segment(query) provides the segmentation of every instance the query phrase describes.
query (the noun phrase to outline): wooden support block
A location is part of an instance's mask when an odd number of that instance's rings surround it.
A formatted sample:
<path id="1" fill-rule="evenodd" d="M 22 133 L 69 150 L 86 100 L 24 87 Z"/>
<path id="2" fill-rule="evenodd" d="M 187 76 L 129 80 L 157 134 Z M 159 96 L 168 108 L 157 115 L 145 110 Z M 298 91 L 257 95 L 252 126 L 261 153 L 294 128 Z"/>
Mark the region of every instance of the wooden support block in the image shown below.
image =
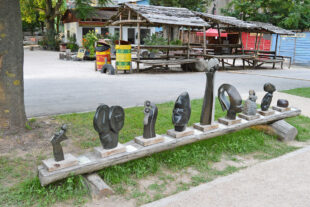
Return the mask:
<path id="1" fill-rule="evenodd" d="M 271 110 L 264 111 L 260 110 L 258 110 L 258 113 L 262 115 L 263 116 L 269 116 L 275 114 L 275 111 Z"/>
<path id="2" fill-rule="evenodd" d="M 218 122 L 228 126 L 237 124 L 241 123 L 241 119 L 239 118 L 234 119 L 236 120 L 232 120 L 225 118 L 220 118 L 219 117 Z"/>
<path id="3" fill-rule="evenodd" d="M 243 113 L 239 113 L 241 114 L 237 114 L 239 115 L 237 116 L 241 118 L 249 121 L 250 120 L 254 120 L 260 118 L 260 115 L 259 114 L 251 115 L 247 115 Z"/>
<path id="4" fill-rule="evenodd" d="M 215 122 L 216 123 L 214 123 L 210 125 L 201 125 L 200 123 L 196 123 L 193 125 L 195 129 L 197 129 L 204 132 L 212 130 L 219 128 L 219 124 Z"/>
<path id="5" fill-rule="evenodd" d="M 283 108 L 285 107 L 272 106 L 272 109 L 278 111 L 279 112 L 290 111 L 291 109 L 291 107 L 289 107 Z"/>
<path id="6" fill-rule="evenodd" d="M 71 154 L 67 153 L 69 154 L 65 154 L 64 157 L 65 159 L 57 162 L 54 158 L 52 158 L 45 160 L 42 161 L 43 166 L 50 172 L 58 170 L 65 168 L 71 167 L 77 165 L 78 165 L 79 162 L 77 158 L 76 158 Z"/>
<path id="7" fill-rule="evenodd" d="M 110 156 L 121 153 L 126 152 L 126 147 L 122 144 L 118 143 L 117 147 L 112 149 L 104 149 L 101 147 L 96 147 L 94 148 L 95 152 L 98 156 L 102 158 Z"/>
<path id="8" fill-rule="evenodd" d="M 190 128 L 186 128 L 184 131 L 180 132 L 176 131 L 173 129 L 168 130 L 167 133 L 168 135 L 173 137 L 175 138 L 179 138 L 192 135 L 194 134 L 194 130 Z"/>
<path id="9" fill-rule="evenodd" d="M 270 123 L 270 128 L 271 126 L 273 132 L 277 135 L 280 140 L 285 141 L 291 141 L 295 139 L 298 133 L 297 129 L 296 128 L 285 121 L 284 120 L 280 120 L 275 122 L 271 124 Z"/>
<path id="10" fill-rule="evenodd" d="M 160 135 L 157 135 L 156 133 L 156 137 L 152 138 L 148 138 L 148 139 L 143 138 L 143 136 L 135 137 L 135 141 L 138 145 L 139 144 L 143 146 L 147 146 L 152 145 L 159 143 L 164 142 L 164 138 Z"/>
<path id="11" fill-rule="evenodd" d="M 94 173 L 90 174 L 88 174 L 83 176 L 86 184 L 89 189 L 92 199 L 96 199 L 97 200 L 103 198 L 104 196 L 106 197 L 111 195 L 115 193 L 114 192 L 101 178 L 98 174 Z"/>

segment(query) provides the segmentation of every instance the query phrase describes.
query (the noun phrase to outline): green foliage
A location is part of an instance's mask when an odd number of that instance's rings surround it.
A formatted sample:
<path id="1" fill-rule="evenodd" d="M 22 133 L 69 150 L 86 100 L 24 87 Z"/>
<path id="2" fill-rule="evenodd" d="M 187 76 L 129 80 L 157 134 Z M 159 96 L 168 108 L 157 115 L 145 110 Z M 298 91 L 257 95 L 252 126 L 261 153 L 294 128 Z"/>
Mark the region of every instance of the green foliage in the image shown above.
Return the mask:
<path id="1" fill-rule="evenodd" d="M 202 12 L 206 11 L 206 9 L 210 4 L 213 1 L 211 0 L 150 0 L 150 4 L 153 5 L 165 6 L 174 7 L 178 7 L 187 8 L 191 10 L 198 11 L 202 11 Z"/>
<path id="2" fill-rule="evenodd" d="M 170 42 L 170 45 L 182 45 L 182 41 L 178 39 L 176 40 L 174 40 Z"/>
<path id="3" fill-rule="evenodd" d="M 77 52 L 79 48 L 79 47 L 76 42 L 76 37 L 77 36 L 73 35 L 72 36 L 67 39 L 69 39 L 69 43 L 67 43 L 67 49 L 69 49 L 73 52 Z"/>
<path id="4" fill-rule="evenodd" d="M 310 28 L 310 0 L 290 0 L 286 1 L 278 0 L 232 0 L 225 9 L 222 9 L 222 11 L 225 15 L 232 16 L 245 20 L 251 20 L 255 21 L 268 22 L 281 27 L 288 29 L 297 29 L 304 30 Z"/>
<path id="5" fill-rule="evenodd" d="M 90 31 L 85 35 L 84 35 L 83 39 L 84 37 L 83 45 L 89 52 L 90 53 L 90 57 L 95 57 L 95 45 L 98 40 L 99 40 L 100 36 L 101 35 L 96 34 L 95 31 L 92 30 Z"/>
<path id="6" fill-rule="evenodd" d="M 163 37 L 161 36 L 163 35 L 158 34 L 154 33 L 156 34 L 149 35 L 145 38 L 143 40 L 145 43 L 145 45 L 166 45 L 168 44 L 166 39 Z"/>

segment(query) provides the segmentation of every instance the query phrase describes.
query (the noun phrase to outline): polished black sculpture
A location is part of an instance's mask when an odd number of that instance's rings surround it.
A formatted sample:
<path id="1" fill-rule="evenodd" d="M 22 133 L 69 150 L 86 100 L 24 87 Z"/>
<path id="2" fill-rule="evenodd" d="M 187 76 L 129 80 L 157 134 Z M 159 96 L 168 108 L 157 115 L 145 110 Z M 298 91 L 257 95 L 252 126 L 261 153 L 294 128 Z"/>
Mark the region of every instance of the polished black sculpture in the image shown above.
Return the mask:
<path id="1" fill-rule="evenodd" d="M 269 83 L 265 83 L 264 86 L 264 91 L 266 91 L 267 92 L 263 98 L 261 104 L 261 110 L 264 111 L 268 111 L 269 108 L 272 101 L 273 93 L 276 89 L 276 88 L 273 84 Z"/>
<path id="2" fill-rule="evenodd" d="M 190 98 L 188 92 L 183 92 L 177 99 L 174 106 L 172 118 L 172 121 L 174 125 L 175 129 L 175 131 L 181 132 L 185 130 L 186 128 L 186 126 L 190 118 L 191 112 Z"/>
<path id="3" fill-rule="evenodd" d="M 218 70 L 219 66 L 219 61 L 216 59 L 210 59 L 207 64 L 206 75 L 206 85 L 203 103 L 201 115 L 200 120 L 200 124 L 203 125 L 211 125 L 213 121 L 214 117 L 214 79 L 216 70 Z"/>
<path id="4" fill-rule="evenodd" d="M 60 131 L 55 133 L 51 140 L 51 143 L 53 147 L 53 153 L 55 161 L 60 161 L 64 160 L 64 155 L 62 147 L 60 143 L 65 140 L 68 139 L 66 135 L 67 126 L 65 124 L 61 127 Z"/>
<path id="5" fill-rule="evenodd" d="M 288 100 L 284 99 L 278 99 L 277 104 L 278 108 L 279 107 L 287 108 L 289 105 L 289 104 Z"/>
<path id="6" fill-rule="evenodd" d="M 94 128 L 99 134 L 100 140 L 102 145 L 104 149 L 112 149 L 118 146 L 118 135 L 119 131 L 123 128 L 125 116 L 123 108 L 119 106 L 114 106 L 110 107 L 104 104 L 102 104 L 97 108 L 93 121 Z"/>
<path id="7" fill-rule="evenodd" d="M 223 84 L 219 87 L 218 92 L 218 97 L 223 111 L 227 110 L 227 113 L 226 118 L 230 120 L 235 120 L 236 118 L 236 113 L 240 113 L 242 110 L 242 101 L 241 97 L 239 93 L 235 87 L 229 84 Z M 229 97 L 229 100 L 227 99 L 226 94 L 226 92 Z"/>
<path id="8" fill-rule="evenodd" d="M 156 121 L 158 112 L 158 109 L 156 105 L 147 100 L 144 104 L 144 122 L 143 138 L 147 139 L 156 137 L 155 128 Z"/>

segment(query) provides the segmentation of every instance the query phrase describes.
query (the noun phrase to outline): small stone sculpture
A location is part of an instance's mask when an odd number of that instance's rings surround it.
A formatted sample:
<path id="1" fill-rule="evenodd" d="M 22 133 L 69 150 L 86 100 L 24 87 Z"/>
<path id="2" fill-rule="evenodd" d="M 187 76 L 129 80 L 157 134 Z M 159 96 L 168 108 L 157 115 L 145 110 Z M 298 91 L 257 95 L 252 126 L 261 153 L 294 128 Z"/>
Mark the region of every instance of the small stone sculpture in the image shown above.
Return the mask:
<path id="1" fill-rule="evenodd" d="M 211 125 L 214 120 L 214 79 L 216 70 L 218 70 L 219 66 L 219 61 L 216 59 L 210 59 L 207 64 L 206 75 L 207 76 L 206 83 L 205 93 L 204 98 L 201 115 L 200 122 L 201 125 Z"/>
<path id="2" fill-rule="evenodd" d="M 279 107 L 287 108 L 289 105 L 289 104 L 288 100 L 282 99 L 278 99 L 277 104 L 278 108 Z"/>
<path id="3" fill-rule="evenodd" d="M 155 128 L 156 121 L 158 112 L 158 110 L 157 106 L 149 101 L 145 101 L 144 107 L 145 105 L 144 114 L 144 122 L 143 138 L 147 139 L 156 137 Z"/>
<path id="4" fill-rule="evenodd" d="M 119 131 L 123 128 L 125 115 L 124 112 L 123 108 L 119 106 L 114 106 L 110 107 L 104 104 L 102 104 L 97 108 L 93 121 L 94 128 L 99 134 L 100 140 L 102 145 L 104 149 L 112 149 L 118 146 L 118 135 Z"/>
<path id="5" fill-rule="evenodd" d="M 256 101 L 257 99 L 257 95 L 256 97 L 255 92 L 254 90 L 250 90 L 249 93 L 249 97 L 245 102 L 243 109 L 243 113 L 246 115 L 256 115 L 257 109 Z"/>
<path id="6" fill-rule="evenodd" d="M 223 111 L 227 110 L 227 113 L 226 118 L 230 120 L 235 120 L 236 118 L 236 113 L 240 113 L 242 110 L 242 101 L 241 97 L 239 93 L 235 87 L 229 84 L 223 84 L 219 87 L 218 92 L 218 97 Z M 229 101 L 225 95 L 226 92 L 229 97 Z"/>
<path id="7" fill-rule="evenodd" d="M 183 92 L 177 99 L 174 106 L 172 118 L 172 121 L 175 127 L 175 131 L 181 132 L 186 130 L 186 126 L 190 118 L 191 112 L 190 98 L 188 93 L 187 92 Z"/>
<path id="8" fill-rule="evenodd" d="M 60 131 L 55 133 L 51 140 L 51 143 L 53 147 L 53 152 L 55 161 L 60 161 L 64 160 L 64 155 L 62 147 L 60 143 L 65 140 L 68 139 L 66 135 L 67 125 L 63 124 Z"/>
<path id="9" fill-rule="evenodd" d="M 269 108 L 272 101 L 273 93 L 276 89 L 276 88 L 273 84 L 269 83 L 265 83 L 267 84 L 264 84 L 264 91 L 266 91 L 267 92 L 263 98 L 261 104 L 261 110 L 264 111 L 268 111 Z"/>

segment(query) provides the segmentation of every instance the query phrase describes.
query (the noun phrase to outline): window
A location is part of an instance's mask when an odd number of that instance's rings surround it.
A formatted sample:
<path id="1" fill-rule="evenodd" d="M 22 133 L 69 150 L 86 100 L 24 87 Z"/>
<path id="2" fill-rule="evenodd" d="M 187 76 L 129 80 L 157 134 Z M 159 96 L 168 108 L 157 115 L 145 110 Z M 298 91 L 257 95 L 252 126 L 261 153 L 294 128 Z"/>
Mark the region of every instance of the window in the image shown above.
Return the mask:
<path id="1" fill-rule="evenodd" d="M 82 32 L 84 38 L 84 34 L 85 35 L 90 31 L 95 31 L 95 28 L 84 28 L 83 27 Z"/>
<path id="2" fill-rule="evenodd" d="M 101 35 L 105 37 L 107 36 L 108 33 L 109 35 L 109 28 L 101 28 Z"/>

